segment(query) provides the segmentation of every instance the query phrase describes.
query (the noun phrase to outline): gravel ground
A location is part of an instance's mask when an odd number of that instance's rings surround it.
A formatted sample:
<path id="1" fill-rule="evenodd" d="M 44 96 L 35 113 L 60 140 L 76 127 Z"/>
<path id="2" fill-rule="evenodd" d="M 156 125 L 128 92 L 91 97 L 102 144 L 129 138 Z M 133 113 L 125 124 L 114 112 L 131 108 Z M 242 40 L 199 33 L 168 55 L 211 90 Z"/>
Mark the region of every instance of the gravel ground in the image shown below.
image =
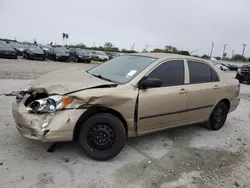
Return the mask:
<path id="1" fill-rule="evenodd" d="M 89 64 L 79 63 L 74 63 L 72 62 L 68 63 L 52 61 L 39 61 L 25 60 L 20 58 L 17 60 L 5 59 L 1 59 L 0 57 L 0 79 L 34 79 L 46 73 L 56 70 L 69 67 L 80 67 L 84 66 L 87 69 L 97 65 L 98 62 L 93 61 Z"/>
<path id="2" fill-rule="evenodd" d="M 215 132 L 206 130 L 200 125 L 195 125 L 178 128 L 137 138 L 129 139 L 124 149 L 117 157 L 110 161 L 106 162 L 97 162 L 90 159 L 83 154 L 76 143 L 65 143 L 53 153 L 45 152 L 50 144 L 29 140 L 22 137 L 16 129 L 11 113 L 11 103 L 14 97 L 0 95 L 0 188 L 18 187 L 33 188 L 69 187 L 76 188 L 107 188 L 111 187 L 148 188 L 178 188 L 182 187 L 186 188 L 221 187 L 250 187 L 250 87 L 249 85 L 242 84 L 241 89 L 241 103 L 237 110 L 230 114 L 224 127 L 220 130 Z M 21 87 L 25 87 L 30 80 L 10 80 L 10 78 L 21 79 L 30 79 L 35 78 L 41 74 L 64 67 L 71 66 L 90 66 L 83 64 L 70 64 L 51 62 L 26 61 L 22 60 L 15 61 L 9 60 L 0 60 L 1 78 L 0 82 L 1 88 L 0 92 L 10 92 Z M 228 73 L 229 77 L 233 77 L 235 73 Z"/>

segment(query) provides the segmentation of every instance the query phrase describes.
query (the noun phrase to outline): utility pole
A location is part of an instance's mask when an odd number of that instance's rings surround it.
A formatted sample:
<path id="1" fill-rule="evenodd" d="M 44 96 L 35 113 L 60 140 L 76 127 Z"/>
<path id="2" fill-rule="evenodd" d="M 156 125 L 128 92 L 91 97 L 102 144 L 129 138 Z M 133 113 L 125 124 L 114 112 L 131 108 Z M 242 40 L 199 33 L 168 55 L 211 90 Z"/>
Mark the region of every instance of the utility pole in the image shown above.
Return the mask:
<path id="1" fill-rule="evenodd" d="M 232 50 L 232 60 L 234 57 L 234 50 Z"/>
<path id="2" fill-rule="evenodd" d="M 134 50 L 135 44 L 134 42 L 133 45 L 131 47 L 131 51 Z"/>
<path id="3" fill-rule="evenodd" d="M 242 57 L 244 57 L 245 47 L 246 46 L 248 45 L 246 44 L 242 44 L 243 46 Z"/>
<path id="4" fill-rule="evenodd" d="M 145 50 L 147 53 L 148 45 L 147 43 Z"/>
<path id="5" fill-rule="evenodd" d="M 226 50 L 227 44 L 224 44 L 224 47 L 222 57 L 223 58 Z"/>
<path id="6" fill-rule="evenodd" d="M 213 41 L 212 43 L 211 51 L 210 56 L 210 60 L 212 57 L 214 45 Z"/>

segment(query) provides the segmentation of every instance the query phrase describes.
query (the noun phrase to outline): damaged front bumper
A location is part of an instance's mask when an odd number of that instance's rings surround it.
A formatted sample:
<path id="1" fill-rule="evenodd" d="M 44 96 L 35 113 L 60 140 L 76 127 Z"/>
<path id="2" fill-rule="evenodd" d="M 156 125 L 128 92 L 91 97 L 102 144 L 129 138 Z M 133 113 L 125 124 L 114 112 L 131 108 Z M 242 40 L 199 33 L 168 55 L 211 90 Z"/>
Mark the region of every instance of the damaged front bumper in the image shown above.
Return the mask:
<path id="1" fill-rule="evenodd" d="M 30 139 L 39 140 L 45 142 L 71 141 L 73 140 L 73 131 L 77 121 L 81 115 L 85 112 L 86 109 L 74 109 L 58 111 L 54 113 L 45 113 L 41 114 L 31 113 L 27 110 L 24 104 L 27 99 L 30 95 L 25 95 L 20 102 L 15 100 L 12 104 L 12 114 L 14 119 L 16 123 L 16 126 L 19 132 L 25 137 Z"/>

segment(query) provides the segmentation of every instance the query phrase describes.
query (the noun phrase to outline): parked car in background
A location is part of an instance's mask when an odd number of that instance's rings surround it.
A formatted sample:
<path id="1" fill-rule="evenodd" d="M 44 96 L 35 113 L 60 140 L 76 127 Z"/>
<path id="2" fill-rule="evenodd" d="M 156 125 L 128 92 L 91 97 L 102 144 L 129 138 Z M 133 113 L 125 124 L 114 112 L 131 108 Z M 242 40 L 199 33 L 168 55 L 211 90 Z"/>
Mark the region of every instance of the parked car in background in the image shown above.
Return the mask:
<path id="1" fill-rule="evenodd" d="M 229 71 L 229 68 L 224 65 L 220 63 L 214 63 L 220 70 L 225 71 Z"/>
<path id="2" fill-rule="evenodd" d="M 238 66 L 227 63 L 228 64 L 224 63 L 219 63 L 222 65 L 226 67 L 231 71 L 237 71 L 238 70 Z"/>
<path id="3" fill-rule="evenodd" d="M 69 50 L 70 60 L 78 62 L 84 62 L 91 63 L 91 57 L 86 50 L 79 48 L 70 48 Z"/>
<path id="4" fill-rule="evenodd" d="M 223 126 L 229 113 L 235 110 L 239 104 L 240 99 L 239 95 L 240 89 L 239 81 L 235 79 L 230 79 L 206 61 L 198 58 L 173 54 L 157 53 L 137 53 L 118 57 L 97 66 L 87 71 L 78 67 L 63 69 L 44 75 L 32 83 L 30 89 L 20 92 L 13 103 L 12 112 L 18 131 L 27 138 L 48 142 L 77 141 L 87 155 L 96 160 L 108 160 L 116 156 L 122 149 L 128 137 L 135 137 L 175 127 L 198 123 L 204 123 L 205 127 L 211 130 L 220 130 Z"/>
<path id="5" fill-rule="evenodd" d="M 108 55 L 104 52 L 100 51 L 93 51 L 92 50 L 91 55 L 92 60 L 101 61 L 105 61 L 109 60 L 109 59 Z"/>
<path id="6" fill-rule="evenodd" d="M 113 52 L 106 52 L 107 56 L 108 54 L 109 59 L 112 59 L 116 57 L 120 56 L 119 53 Z"/>
<path id="7" fill-rule="evenodd" d="M 52 60 L 59 61 L 63 61 L 68 62 L 70 59 L 70 57 L 67 49 L 62 47 L 53 47 L 55 48 L 50 48 L 48 51 L 47 58 Z"/>
<path id="8" fill-rule="evenodd" d="M 18 54 L 21 56 L 23 56 L 23 51 L 29 46 L 24 44 L 19 44 L 19 45 L 16 50 L 17 50 Z"/>
<path id="9" fill-rule="evenodd" d="M 26 48 L 23 52 L 23 57 L 27 59 L 36 60 L 44 60 L 42 61 L 46 60 L 46 57 L 44 51 L 39 47 L 34 45 L 30 45 L 26 47 Z"/>
<path id="10" fill-rule="evenodd" d="M 250 83 L 250 64 L 248 65 L 242 65 L 238 70 L 236 75 L 236 79 L 238 79 L 240 83 L 241 83 L 245 82 Z"/>
<path id="11" fill-rule="evenodd" d="M 0 40 L 0 45 L 2 45 L 7 44 L 5 41 Z"/>
<path id="12" fill-rule="evenodd" d="M 39 45 L 39 47 L 43 50 L 46 57 L 47 57 L 48 50 L 52 47 L 49 45 Z"/>
<path id="13" fill-rule="evenodd" d="M 17 59 L 17 53 L 15 49 L 13 48 L 12 47 L 12 46 L 6 43 L 0 43 L 0 57 L 3 58 L 10 58 Z"/>
<path id="14" fill-rule="evenodd" d="M 18 55 L 23 55 L 18 51 L 19 43 L 10 41 L 9 44 L 10 46 L 11 44 L 12 48 L 16 50 Z"/>

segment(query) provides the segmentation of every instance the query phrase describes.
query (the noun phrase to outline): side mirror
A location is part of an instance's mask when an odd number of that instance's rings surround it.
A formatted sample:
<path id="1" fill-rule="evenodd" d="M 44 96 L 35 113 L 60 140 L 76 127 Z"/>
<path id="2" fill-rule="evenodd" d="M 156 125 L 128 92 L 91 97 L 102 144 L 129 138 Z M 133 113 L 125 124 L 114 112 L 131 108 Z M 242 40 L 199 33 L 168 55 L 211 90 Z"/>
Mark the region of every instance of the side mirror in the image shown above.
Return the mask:
<path id="1" fill-rule="evenodd" d="M 152 88 L 159 87 L 162 85 L 162 80 L 155 78 L 148 78 L 141 80 L 139 84 L 139 88 L 142 89 Z"/>

